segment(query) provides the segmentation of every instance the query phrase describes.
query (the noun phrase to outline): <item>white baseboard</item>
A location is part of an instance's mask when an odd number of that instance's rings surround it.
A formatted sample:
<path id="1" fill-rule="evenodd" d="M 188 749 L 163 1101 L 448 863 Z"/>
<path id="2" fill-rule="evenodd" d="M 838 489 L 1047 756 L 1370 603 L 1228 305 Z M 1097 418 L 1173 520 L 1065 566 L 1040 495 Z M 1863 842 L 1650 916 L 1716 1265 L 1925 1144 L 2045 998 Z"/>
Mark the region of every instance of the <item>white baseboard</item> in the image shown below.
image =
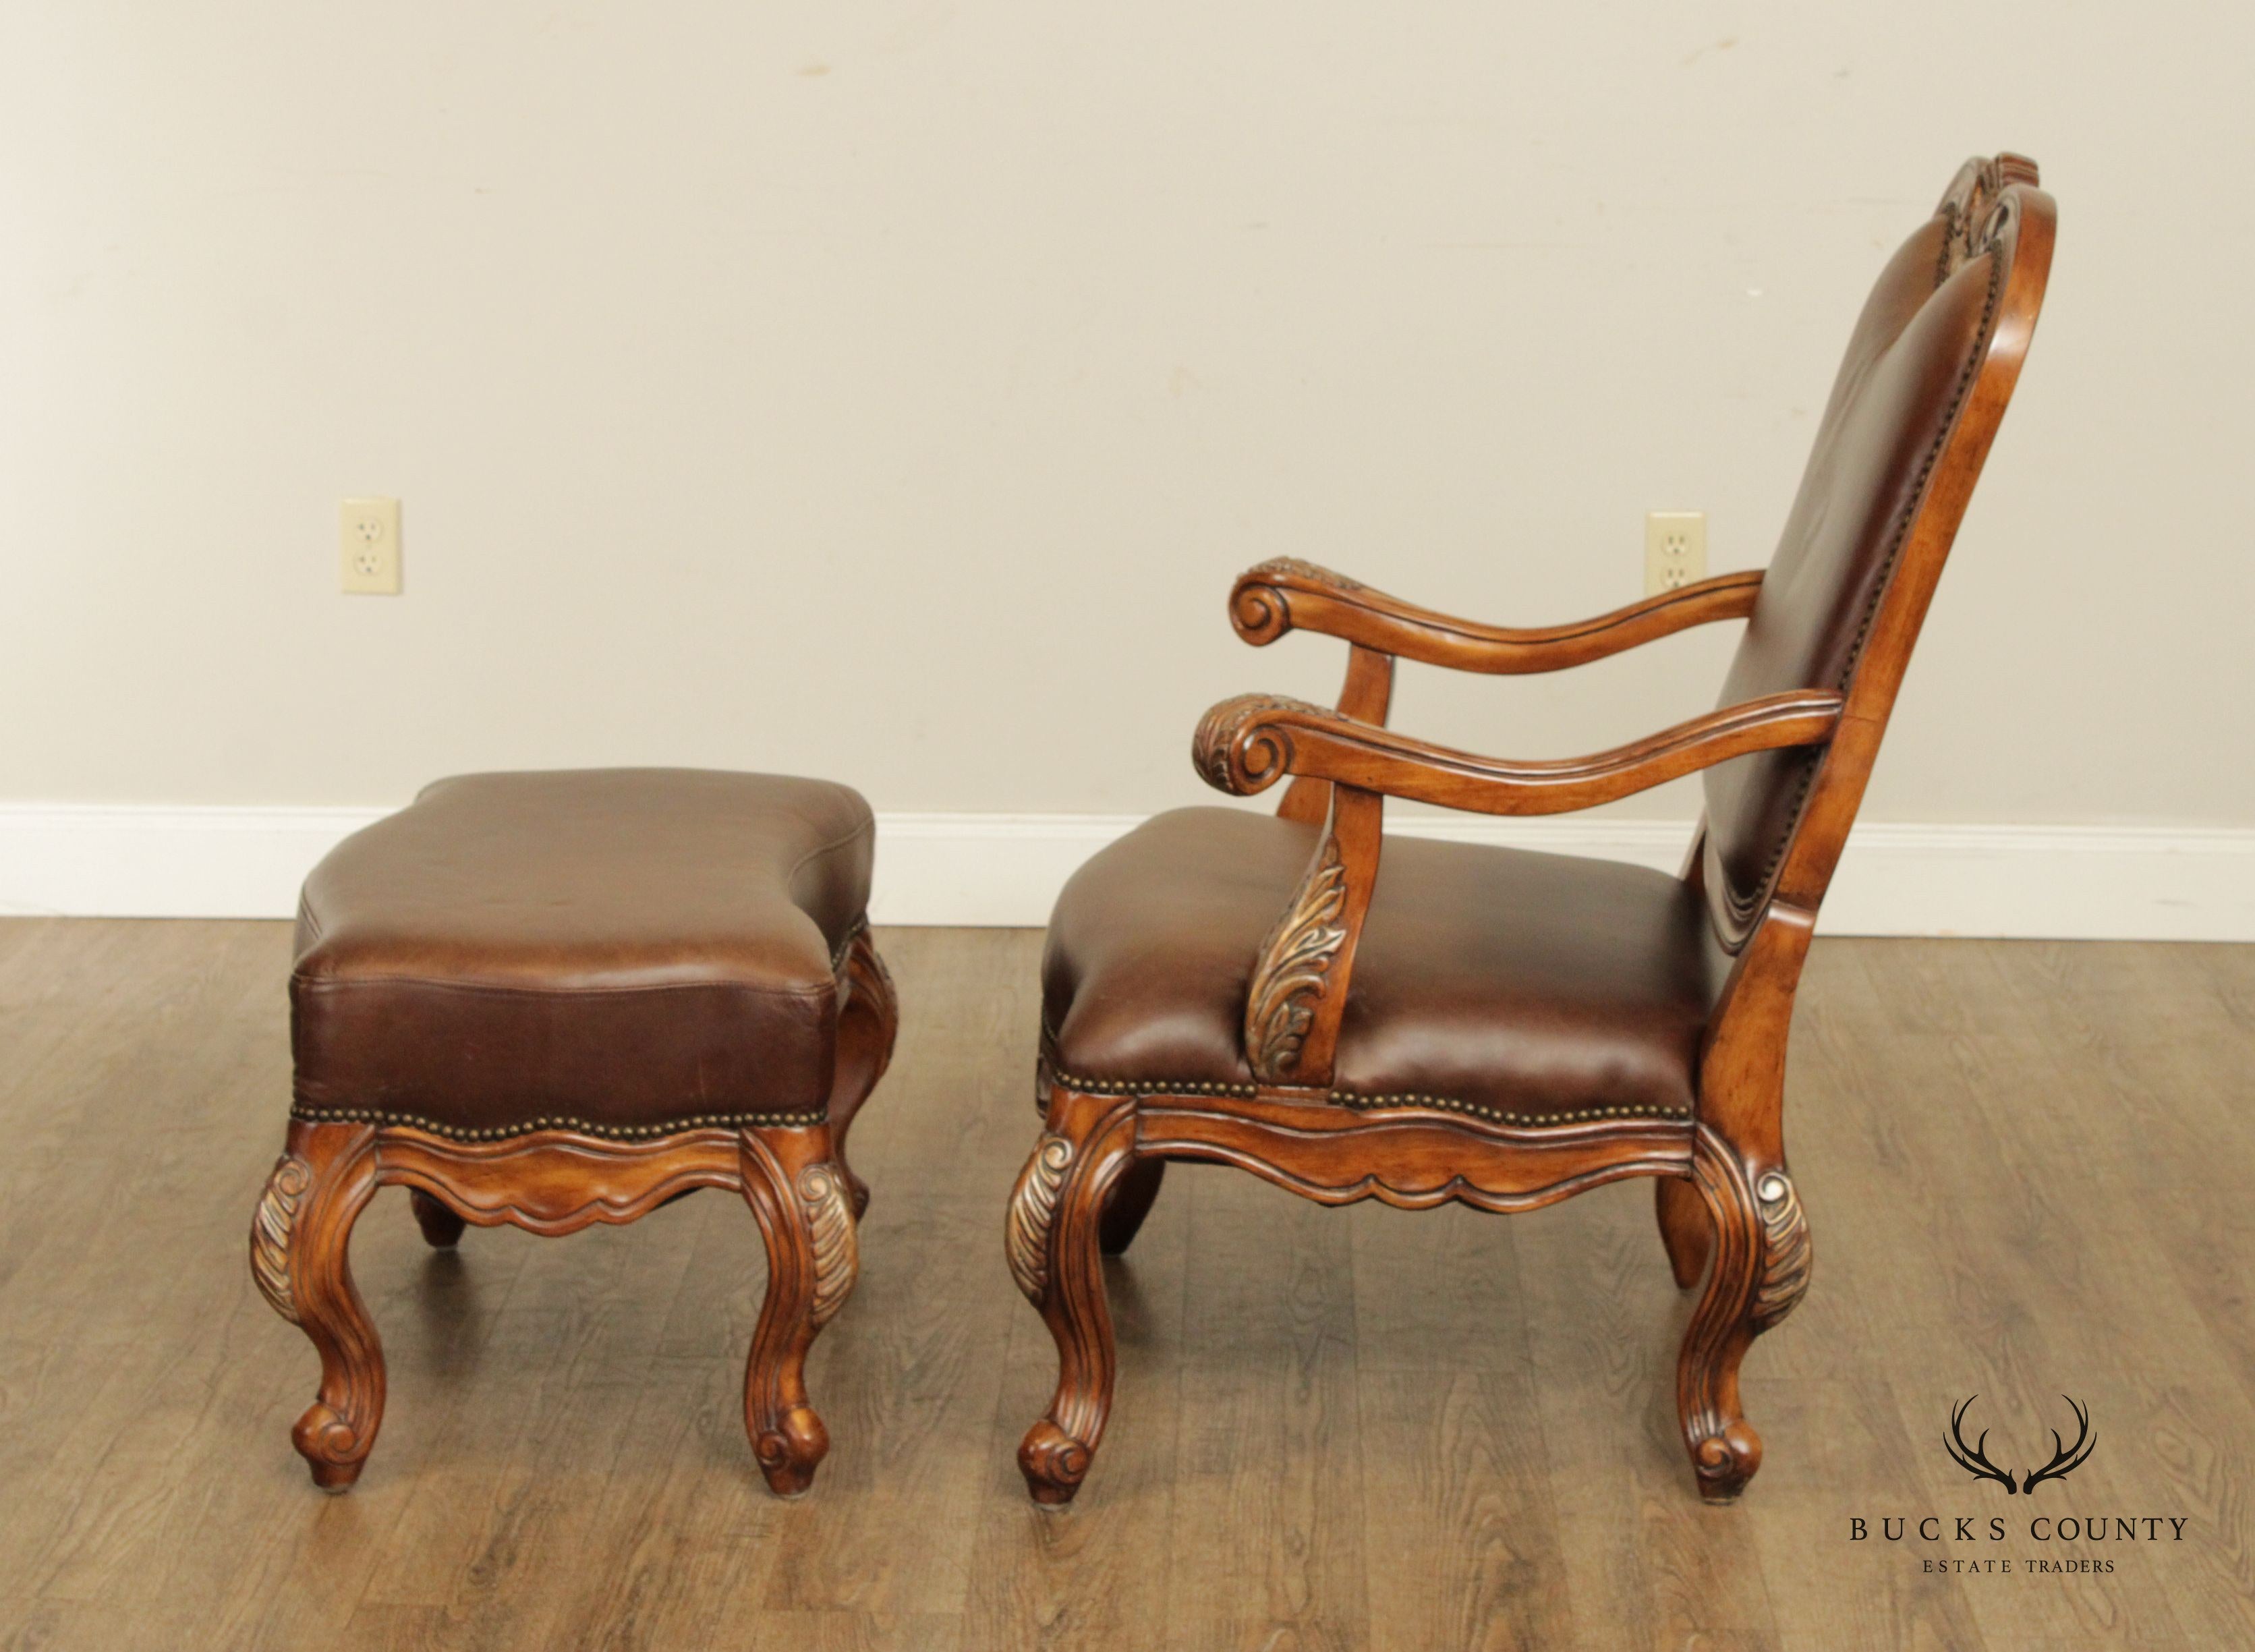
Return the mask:
<path id="1" fill-rule="evenodd" d="M 1874 823 L 1857 828 L 1823 913 L 1822 930 L 1841 934 L 2255 941 L 2255 830 L 2044 826 L 1941 826 Z M 304 873 L 341 838 L 388 812 L 371 808 L 0 804 L 0 913 L 119 917 L 289 917 Z M 1063 881 L 1088 856 L 1135 824 L 1136 816 L 881 813 L 875 920 L 902 924 L 1041 925 Z M 1600 855 L 1676 870 L 1691 829 L 1689 822 L 1405 817 L 1388 823 L 1399 833 Z"/>

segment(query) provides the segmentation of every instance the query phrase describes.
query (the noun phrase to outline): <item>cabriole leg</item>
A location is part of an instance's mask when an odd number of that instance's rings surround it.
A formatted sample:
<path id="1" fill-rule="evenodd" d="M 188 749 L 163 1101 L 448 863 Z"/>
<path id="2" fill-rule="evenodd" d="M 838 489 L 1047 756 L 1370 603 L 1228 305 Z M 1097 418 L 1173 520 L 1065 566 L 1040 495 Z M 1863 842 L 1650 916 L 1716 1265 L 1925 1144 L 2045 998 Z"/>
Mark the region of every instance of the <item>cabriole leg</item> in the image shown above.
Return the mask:
<path id="1" fill-rule="evenodd" d="M 377 1187 L 376 1128 L 364 1124 L 296 1122 L 262 1195 L 250 1234 L 250 1261 L 255 1280 L 274 1310 L 302 1329 L 320 1355 L 322 1372 L 318 1397 L 293 1427 L 293 1445 L 308 1463 L 315 1485 L 331 1493 L 344 1492 L 357 1480 L 380 1426 L 384 1404 L 385 1376 L 381 1344 L 349 1273 L 348 1248 L 352 1225 Z"/>
<path id="2" fill-rule="evenodd" d="M 827 1113 L 832 1134 L 832 1154 L 847 1183 L 857 1220 L 867 1212 L 868 1189 L 847 1162 L 847 1137 L 865 1101 L 889 1066 L 897 1030 L 897 1000 L 890 976 L 866 927 L 852 941 L 846 965 L 850 993 L 839 1023 L 838 1065 Z"/>
<path id="3" fill-rule="evenodd" d="M 1739 1364 L 1753 1339 L 1779 1322 L 1798 1303 L 1807 1286 L 1811 1255 L 1808 1231 L 1796 1190 L 1782 1165 L 1749 1164 L 1719 1134 L 1703 1125 L 1695 1143 L 1694 1181 L 1712 1223 L 1712 1264 L 1682 1346 L 1676 1378 L 1679 1416 L 1704 1499 L 1727 1501 L 1738 1496 L 1760 1466 L 1763 1445 L 1740 1409 Z"/>
<path id="4" fill-rule="evenodd" d="M 1120 1175 L 1105 1205 L 1099 1226 L 1099 1244 L 1104 1255 L 1115 1256 L 1125 1255 L 1159 1195 L 1167 1167 L 1163 1158 L 1136 1158 Z"/>
<path id="5" fill-rule="evenodd" d="M 1014 1277 L 1048 1325 L 1058 1351 L 1059 1377 L 1050 1407 L 1023 1438 L 1019 1463 L 1036 1502 L 1058 1508 L 1071 1501 L 1088 1470 L 1108 1415 L 1115 1369 L 1114 1345 L 1099 1258 L 1099 1228 L 1107 1194 L 1133 1163 L 1135 1114 L 1132 1098 L 1093 1096 L 1059 1088 L 1052 1093 L 1045 1131 L 1013 1191 L 1006 1223 L 1006 1253 Z"/>
<path id="6" fill-rule="evenodd" d="M 827 1127 L 747 1130 L 742 1139 L 743 1191 L 763 1234 L 769 1269 L 767 1292 L 747 1364 L 745 1418 L 753 1450 L 771 1489 L 780 1496 L 795 1497 L 806 1492 L 829 1446 L 825 1428 L 808 1401 L 804 1378 L 804 1360 L 817 1333 L 840 1309 L 858 1274 L 857 1239 L 848 1182 L 834 1160 Z"/>

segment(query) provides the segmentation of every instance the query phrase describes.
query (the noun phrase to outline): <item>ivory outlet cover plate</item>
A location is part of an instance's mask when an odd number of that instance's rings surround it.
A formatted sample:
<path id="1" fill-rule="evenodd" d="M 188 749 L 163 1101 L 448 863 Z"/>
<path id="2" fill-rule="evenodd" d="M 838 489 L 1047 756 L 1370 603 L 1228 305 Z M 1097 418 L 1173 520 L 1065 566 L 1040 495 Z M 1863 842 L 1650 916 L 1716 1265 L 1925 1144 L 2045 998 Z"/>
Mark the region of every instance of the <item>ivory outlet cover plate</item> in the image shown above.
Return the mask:
<path id="1" fill-rule="evenodd" d="M 340 517 L 340 589 L 346 594 L 396 595 L 401 593 L 400 503 L 397 498 L 363 497 L 341 500 Z"/>
<path id="2" fill-rule="evenodd" d="M 1706 573 L 1706 528 L 1704 511 L 1650 511 L 1646 519 L 1645 594 L 1656 595 L 1702 580 Z"/>

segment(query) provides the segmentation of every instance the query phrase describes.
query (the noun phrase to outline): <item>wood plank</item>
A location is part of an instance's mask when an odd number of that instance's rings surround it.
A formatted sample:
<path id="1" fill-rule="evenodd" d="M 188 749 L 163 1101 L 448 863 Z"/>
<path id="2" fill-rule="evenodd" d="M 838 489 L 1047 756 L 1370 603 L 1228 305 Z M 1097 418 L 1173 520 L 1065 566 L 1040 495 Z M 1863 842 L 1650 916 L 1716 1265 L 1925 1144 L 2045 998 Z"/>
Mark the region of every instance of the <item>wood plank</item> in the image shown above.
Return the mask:
<path id="1" fill-rule="evenodd" d="M 1352 1239 L 1355 1213 L 1315 1206 L 1243 1175 L 1198 1164 L 1170 1171 L 1168 1196 L 1195 1178 L 1184 1302 L 1174 1510 L 1170 1529 L 1167 1620 L 1172 1644 L 1220 1648 L 1345 1648 L 1361 1644 L 1366 1630 L 1363 1463 L 1356 1431 L 1359 1414 Z"/>
<path id="2" fill-rule="evenodd" d="M 366 1213 L 353 1257 L 392 1367 L 389 1417 L 366 1477 L 347 1498 L 314 1494 L 285 1436 L 314 1383 L 311 1353 L 249 1288 L 242 1235 L 286 1105 L 285 925 L 2 920 L 0 1125 L 21 1148 L 0 1170 L 0 1647 L 678 1647 L 754 1641 L 838 1648 L 1640 1646 L 1832 1648 L 2239 1645 L 2255 1627 L 2255 1222 L 2244 1191 L 2255 1136 L 2255 948 L 1823 940 L 1811 955 L 1788 1072 L 1788 1141 L 1816 1247 L 1809 1299 L 1746 1359 L 1746 1398 L 1768 1461 L 1739 1505 L 1702 1508 L 1673 1428 L 1671 1369 L 1688 1304 L 1667 1276 L 1645 1184 L 1619 1185 L 1529 1217 L 1317 1208 L 1226 1169 L 1178 1166 L 1131 1255 L 1106 1267 L 1122 1348 L 1113 1423 L 1089 1486 L 1069 1515 L 1030 1508 L 1011 1455 L 1054 1375 L 1050 1339 L 1001 1265 L 1001 1205 L 1038 1127 L 1031 1097 L 1040 937 L 1022 932 L 886 931 L 905 1014 L 896 1065 L 857 1130 L 855 1160 L 875 1189 L 861 1286 L 810 1362 L 834 1451 L 806 1502 L 768 1497 L 741 1434 L 741 1370 L 764 1276 L 756 1231 L 740 1199 L 704 1193 L 629 1227 L 553 1241 L 473 1230 L 455 1255 L 429 1252 L 393 1192 Z M 2060 1548 L 2116 1562 L 2111 1575 L 2005 1579 L 1924 1573 L 1954 1543 L 1850 1545 L 1854 1513 L 2090 1513 L 2183 1515 L 2183 1543 Z M 2090 1404 L 2100 1444 L 2072 1479 L 2011 1501 L 1948 1465 L 1937 1443 L 1951 1402 L 1978 1388 L 1994 1446 L 2018 1466 L 2063 1417 L 2062 1387 Z"/>
<path id="3" fill-rule="evenodd" d="M 1458 1206 L 1411 1214 L 1365 1205 L 1353 1213 L 1357 1368 L 1370 1645 L 1382 1652 L 1458 1647 L 1488 1652 L 1569 1645 L 1574 1632 L 1546 1445 L 1541 1429 L 1510 1220 Z"/>

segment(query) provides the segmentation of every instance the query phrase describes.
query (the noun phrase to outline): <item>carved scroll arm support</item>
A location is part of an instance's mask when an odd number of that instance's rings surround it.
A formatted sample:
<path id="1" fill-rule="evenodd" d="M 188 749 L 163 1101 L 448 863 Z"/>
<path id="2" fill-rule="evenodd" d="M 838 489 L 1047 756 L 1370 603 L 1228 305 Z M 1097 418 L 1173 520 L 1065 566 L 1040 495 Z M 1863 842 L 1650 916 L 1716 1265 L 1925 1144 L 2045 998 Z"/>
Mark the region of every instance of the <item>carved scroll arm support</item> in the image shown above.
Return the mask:
<path id="1" fill-rule="evenodd" d="M 1843 697 L 1833 691 L 1809 689 L 1768 695 L 1712 712 L 1627 745 L 1584 757 L 1532 762 L 1493 758 L 1441 747 L 1296 700 L 1252 694 L 1222 702 L 1205 714 L 1195 738 L 1194 754 L 1200 773 L 1212 785 L 1240 795 L 1254 795 L 1287 773 L 1465 811 L 1501 815 L 1531 815 L 1580 810 L 1625 797 L 1729 759 L 1764 750 L 1824 743 L 1842 717 Z"/>
<path id="2" fill-rule="evenodd" d="M 1255 1077 L 1265 1085 L 1327 1092 L 1332 1080 L 1335 1052 L 1356 952 L 1374 889 L 1382 846 L 1383 795 L 1348 784 L 1331 785 L 1324 830 L 1304 874 L 1258 956 L 1250 982 L 1243 1021 L 1244 1044 Z"/>

